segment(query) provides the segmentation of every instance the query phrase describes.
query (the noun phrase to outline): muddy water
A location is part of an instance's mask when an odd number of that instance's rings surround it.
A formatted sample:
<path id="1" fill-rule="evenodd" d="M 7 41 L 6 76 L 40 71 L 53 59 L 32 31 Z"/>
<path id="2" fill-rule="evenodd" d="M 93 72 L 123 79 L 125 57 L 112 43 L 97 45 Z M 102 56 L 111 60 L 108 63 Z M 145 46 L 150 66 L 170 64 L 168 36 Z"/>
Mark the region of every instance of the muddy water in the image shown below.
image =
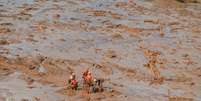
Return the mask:
<path id="1" fill-rule="evenodd" d="M 34 88 L 30 89 L 24 80 L 17 77 L 21 74 L 15 73 L 10 75 L 4 79 L 0 80 L 2 99 L 11 99 L 19 101 L 23 99 L 47 101 L 67 100 L 88 100 L 97 101 L 101 100 L 112 101 L 134 101 L 150 100 L 157 101 L 167 101 L 171 97 L 188 98 L 196 101 L 200 101 L 201 97 L 200 88 L 200 76 L 201 42 L 201 7 L 200 3 L 181 3 L 171 0 L 168 2 L 161 0 L 83 0 L 0 0 L 0 56 L 6 58 L 2 60 L 0 66 L 5 73 L 4 67 L 10 68 L 14 65 L 13 71 L 19 71 L 24 74 L 41 80 L 34 83 Z M 81 82 L 81 74 L 85 68 L 90 68 L 95 77 L 106 79 L 104 86 L 106 91 L 100 94 L 95 94 L 87 95 L 79 91 L 73 97 L 63 92 L 69 92 L 63 88 L 70 72 L 73 71 L 78 75 L 77 78 Z M 47 57 L 43 62 L 40 62 L 41 58 Z M 41 65 L 44 71 L 39 70 Z M 52 88 L 52 84 L 57 86 Z"/>

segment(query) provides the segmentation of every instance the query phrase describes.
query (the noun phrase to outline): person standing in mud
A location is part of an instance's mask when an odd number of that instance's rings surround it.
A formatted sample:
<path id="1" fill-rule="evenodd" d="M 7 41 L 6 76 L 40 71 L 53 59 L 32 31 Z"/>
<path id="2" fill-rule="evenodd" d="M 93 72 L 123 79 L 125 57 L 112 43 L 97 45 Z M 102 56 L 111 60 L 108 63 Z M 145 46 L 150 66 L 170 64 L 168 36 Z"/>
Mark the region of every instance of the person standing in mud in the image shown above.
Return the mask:
<path id="1" fill-rule="evenodd" d="M 90 90 L 90 87 L 94 86 L 93 85 L 93 80 L 92 82 L 93 78 L 91 73 L 88 68 L 83 74 L 82 79 L 83 77 L 83 89 L 85 89 L 89 94 Z"/>
<path id="2" fill-rule="evenodd" d="M 93 80 L 91 72 L 88 72 L 88 73 L 85 78 L 85 82 L 90 86 L 92 85 L 92 78 Z"/>
<path id="3" fill-rule="evenodd" d="M 73 74 L 72 72 L 68 81 L 69 85 L 70 83 L 70 88 L 74 90 L 77 90 L 78 86 L 78 82 L 77 82 L 75 73 L 73 71 Z"/>
<path id="4" fill-rule="evenodd" d="M 86 85 L 91 86 L 92 84 L 92 78 L 93 80 L 91 72 L 90 72 L 88 68 L 83 74 L 82 79 L 83 77 L 84 83 L 84 84 L 88 84 Z"/>
<path id="5" fill-rule="evenodd" d="M 69 82 L 70 84 L 71 80 L 75 79 L 75 73 L 73 71 L 69 77 L 68 83 Z"/>
<path id="6" fill-rule="evenodd" d="M 83 73 L 82 77 L 84 80 L 85 82 L 85 77 L 86 77 L 89 71 L 89 68 L 87 68 L 87 70 Z"/>
<path id="7" fill-rule="evenodd" d="M 102 83 L 105 81 L 101 79 L 94 79 L 94 83 L 92 89 L 92 90 L 94 93 L 99 92 L 103 92 L 104 89 L 103 88 Z"/>

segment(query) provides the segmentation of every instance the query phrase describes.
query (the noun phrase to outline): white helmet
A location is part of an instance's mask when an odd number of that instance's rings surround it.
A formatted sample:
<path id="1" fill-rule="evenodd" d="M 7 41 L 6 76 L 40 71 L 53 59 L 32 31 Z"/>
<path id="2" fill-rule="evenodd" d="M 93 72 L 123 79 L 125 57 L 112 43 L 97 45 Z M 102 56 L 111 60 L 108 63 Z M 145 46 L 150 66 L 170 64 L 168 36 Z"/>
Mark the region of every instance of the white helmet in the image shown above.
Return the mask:
<path id="1" fill-rule="evenodd" d="M 98 79 L 94 79 L 94 82 L 98 81 L 96 80 Z"/>

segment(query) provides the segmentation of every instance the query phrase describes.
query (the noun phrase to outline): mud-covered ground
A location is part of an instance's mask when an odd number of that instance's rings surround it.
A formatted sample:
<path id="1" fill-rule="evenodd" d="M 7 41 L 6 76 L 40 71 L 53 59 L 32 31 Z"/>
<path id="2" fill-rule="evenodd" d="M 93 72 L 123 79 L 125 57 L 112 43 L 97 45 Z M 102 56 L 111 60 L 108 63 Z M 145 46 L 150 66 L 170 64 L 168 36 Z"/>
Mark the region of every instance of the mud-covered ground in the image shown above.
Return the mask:
<path id="1" fill-rule="evenodd" d="M 201 8 L 201 4 L 199 0 L 195 1 L 191 0 L 182 3 L 175 0 L 0 0 L 0 101 L 201 101 Z M 70 73 L 75 72 L 80 83 L 81 83 L 81 74 L 86 68 L 90 68 L 94 77 L 106 80 L 103 84 L 105 92 L 99 93 L 94 93 L 88 94 L 85 90 L 73 91 L 66 89 L 66 83 Z"/>

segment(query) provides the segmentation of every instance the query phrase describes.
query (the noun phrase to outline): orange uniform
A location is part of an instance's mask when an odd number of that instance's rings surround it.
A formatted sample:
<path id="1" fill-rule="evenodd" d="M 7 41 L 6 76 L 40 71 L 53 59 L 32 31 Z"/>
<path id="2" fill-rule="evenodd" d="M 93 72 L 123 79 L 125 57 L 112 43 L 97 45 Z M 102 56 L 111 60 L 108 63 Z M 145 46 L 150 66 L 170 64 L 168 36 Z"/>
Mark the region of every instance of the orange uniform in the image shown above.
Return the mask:
<path id="1" fill-rule="evenodd" d="M 87 76 L 86 74 L 85 80 L 88 81 L 92 81 L 92 76 L 93 75 L 89 74 Z"/>

